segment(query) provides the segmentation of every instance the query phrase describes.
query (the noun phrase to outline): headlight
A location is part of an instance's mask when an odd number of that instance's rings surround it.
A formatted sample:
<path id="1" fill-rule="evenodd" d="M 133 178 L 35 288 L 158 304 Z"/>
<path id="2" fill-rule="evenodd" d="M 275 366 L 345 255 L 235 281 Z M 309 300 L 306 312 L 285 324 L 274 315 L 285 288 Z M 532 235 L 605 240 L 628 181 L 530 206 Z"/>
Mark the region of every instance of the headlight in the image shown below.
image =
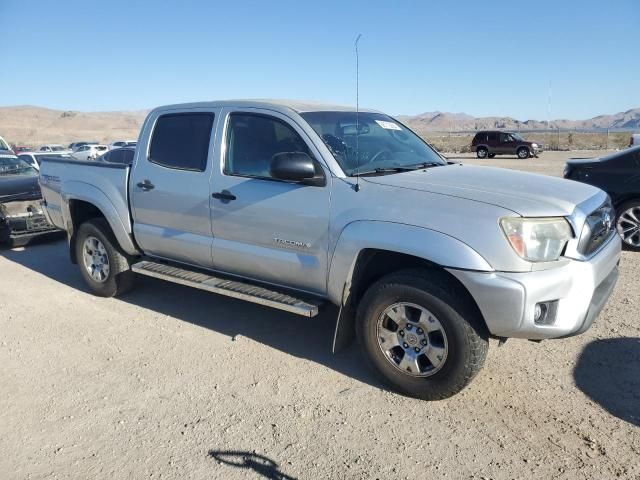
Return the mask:
<path id="1" fill-rule="evenodd" d="M 504 217 L 500 222 L 501 227 L 512 247 L 520 257 L 531 262 L 541 262 L 558 260 L 566 244 L 572 237 L 572 231 L 567 221 L 563 218 L 558 217 L 542 218 Z"/>
<path id="2" fill-rule="evenodd" d="M 536 143 L 532 143 L 532 147 L 534 148 L 538 148 L 538 144 Z"/>

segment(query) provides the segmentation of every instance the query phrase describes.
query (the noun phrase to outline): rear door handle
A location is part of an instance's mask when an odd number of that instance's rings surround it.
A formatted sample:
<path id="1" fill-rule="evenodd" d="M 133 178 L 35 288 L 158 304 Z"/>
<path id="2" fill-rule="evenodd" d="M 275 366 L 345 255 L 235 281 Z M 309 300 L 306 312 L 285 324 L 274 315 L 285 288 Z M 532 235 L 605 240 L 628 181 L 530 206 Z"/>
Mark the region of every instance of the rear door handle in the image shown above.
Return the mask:
<path id="1" fill-rule="evenodd" d="M 213 193 L 212 196 L 213 198 L 221 200 L 225 203 L 230 202 L 228 201 L 236 200 L 236 196 L 227 190 L 222 190 L 224 191 Z"/>
<path id="2" fill-rule="evenodd" d="M 146 191 L 152 190 L 152 189 L 156 187 L 147 179 L 146 179 L 142 182 L 138 182 L 137 185 L 140 188 Z"/>

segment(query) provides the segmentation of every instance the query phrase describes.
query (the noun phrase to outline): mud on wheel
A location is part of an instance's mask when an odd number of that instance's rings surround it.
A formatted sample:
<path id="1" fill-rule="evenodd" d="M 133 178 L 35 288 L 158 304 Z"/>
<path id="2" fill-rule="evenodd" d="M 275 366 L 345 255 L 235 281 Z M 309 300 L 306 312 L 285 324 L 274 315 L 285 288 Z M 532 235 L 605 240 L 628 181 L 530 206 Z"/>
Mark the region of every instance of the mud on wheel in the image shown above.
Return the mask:
<path id="1" fill-rule="evenodd" d="M 440 272 L 425 270 L 407 270 L 384 277 L 367 290 L 358 308 L 357 335 L 367 362 L 388 386 L 403 394 L 427 400 L 444 399 L 457 393 L 469 384 L 482 367 L 488 348 L 488 335 L 482 319 L 476 309 L 455 283 Z"/>

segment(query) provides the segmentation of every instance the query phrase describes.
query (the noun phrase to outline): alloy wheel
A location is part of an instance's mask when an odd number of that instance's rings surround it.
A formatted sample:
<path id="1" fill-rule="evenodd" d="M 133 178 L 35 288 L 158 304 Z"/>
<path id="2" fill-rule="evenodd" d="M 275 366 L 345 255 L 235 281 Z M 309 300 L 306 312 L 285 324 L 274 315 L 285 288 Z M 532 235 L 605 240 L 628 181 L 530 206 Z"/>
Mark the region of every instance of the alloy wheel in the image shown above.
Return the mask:
<path id="1" fill-rule="evenodd" d="M 439 371 L 445 363 L 448 355 L 448 346 L 447 337 L 443 327 L 435 315 L 425 308 L 415 304 L 403 302 L 399 302 L 391 305 L 382 313 L 377 322 L 377 338 L 379 347 L 389 363 L 402 372 L 409 375 L 419 377 L 428 377 Z"/>
<path id="2" fill-rule="evenodd" d="M 83 246 L 83 262 L 86 269 L 89 274 L 94 281 L 101 283 L 105 282 L 109 278 L 110 268 L 108 255 L 104 245 L 100 240 L 93 236 L 88 236 L 85 240 Z"/>
<path id="3" fill-rule="evenodd" d="M 636 248 L 640 248 L 640 206 L 632 206 L 620 214 L 617 221 L 617 230 L 623 241 L 629 245 Z"/>

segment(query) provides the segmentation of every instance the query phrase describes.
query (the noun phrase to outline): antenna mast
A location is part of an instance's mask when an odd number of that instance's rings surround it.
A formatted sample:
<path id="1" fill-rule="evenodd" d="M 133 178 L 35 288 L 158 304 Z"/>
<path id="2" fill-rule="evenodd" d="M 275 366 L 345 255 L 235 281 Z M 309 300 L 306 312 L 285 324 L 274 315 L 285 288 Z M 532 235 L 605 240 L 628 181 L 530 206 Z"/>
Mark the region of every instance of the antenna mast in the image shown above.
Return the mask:
<path id="1" fill-rule="evenodd" d="M 356 69 L 356 170 L 358 173 L 356 176 L 356 181 L 355 190 L 357 193 L 360 189 L 359 182 L 359 115 L 359 62 L 358 47 L 358 43 L 362 36 L 363 35 L 359 33 L 355 41 Z"/>

